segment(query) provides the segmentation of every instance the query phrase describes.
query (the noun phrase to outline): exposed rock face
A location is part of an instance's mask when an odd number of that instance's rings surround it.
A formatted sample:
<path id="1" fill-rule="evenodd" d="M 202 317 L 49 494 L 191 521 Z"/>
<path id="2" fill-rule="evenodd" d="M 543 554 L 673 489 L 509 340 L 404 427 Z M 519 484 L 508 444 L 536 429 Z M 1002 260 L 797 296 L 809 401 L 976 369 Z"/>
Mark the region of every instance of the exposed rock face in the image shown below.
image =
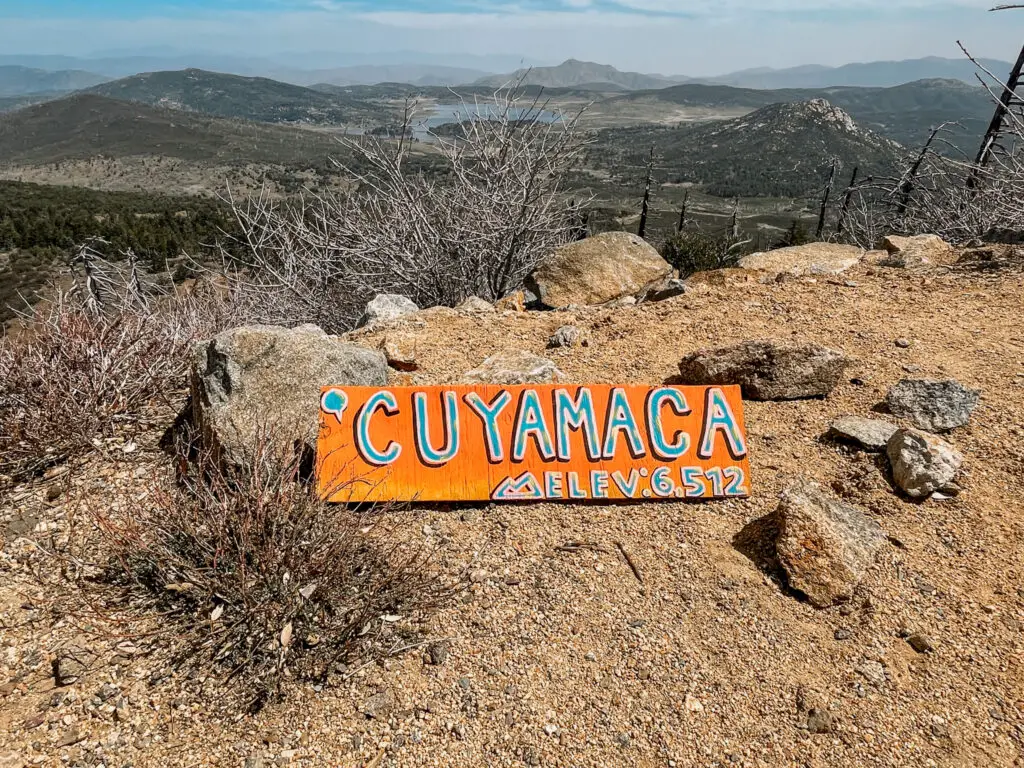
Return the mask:
<path id="1" fill-rule="evenodd" d="M 935 492 L 952 487 L 963 461 L 962 455 L 942 439 L 922 431 L 911 429 L 902 429 L 895 433 L 888 443 L 887 454 L 892 467 L 894 483 L 911 498 L 925 498 Z"/>
<path id="2" fill-rule="evenodd" d="M 822 242 L 776 249 L 771 251 L 754 253 L 740 259 L 738 265 L 745 269 L 784 273 L 796 276 L 805 275 L 829 275 L 840 274 L 861 262 L 865 252 L 859 247 Z"/>
<path id="3" fill-rule="evenodd" d="M 550 338 L 548 344 L 548 348 L 560 348 L 573 347 L 586 344 L 586 340 L 585 335 L 582 330 L 575 326 L 567 325 L 559 328 Z"/>
<path id="4" fill-rule="evenodd" d="M 756 400 L 786 400 L 827 396 L 837 384 L 849 362 L 844 353 L 815 344 L 796 344 L 772 341 L 751 341 L 734 346 L 700 351 L 690 354 L 679 363 L 679 370 L 684 384 L 713 385 L 740 384 L 745 398 Z"/>
<path id="5" fill-rule="evenodd" d="M 393 294 L 380 294 L 367 304 L 364 314 L 358 323 L 360 327 L 399 318 L 419 311 L 419 307 L 412 301 L 404 296 Z"/>
<path id="6" fill-rule="evenodd" d="M 890 389 L 886 398 L 886 403 L 893 414 L 911 421 L 916 427 L 930 432 L 941 433 L 966 425 L 978 404 L 980 392 L 965 387 L 956 380 L 904 379 Z"/>
<path id="7" fill-rule="evenodd" d="M 888 254 L 890 262 L 902 266 L 915 266 L 923 264 L 950 265 L 958 259 L 957 254 L 951 245 L 938 236 L 925 234 L 911 237 L 889 236 L 883 239 L 882 245 Z"/>
<path id="8" fill-rule="evenodd" d="M 635 235 L 623 232 L 608 232 L 566 245 L 547 257 L 530 277 L 529 286 L 543 305 L 554 308 L 603 304 L 625 296 L 637 295 L 670 275 L 673 269 L 650 244 Z"/>
<path id="9" fill-rule="evenodd" d="M 208 445 L 217 449 L 227 461 L 243 466 L 250 456 L 254 440 L 265 431 L 289 448 L 298 440 L 313 450 L 317 439 L 320 390 L 325 385 L 385 386 L 388 381 L 387 365 L 381 353 L 328 336 L 319 328 L 309 325 L 291 329 L 274 326 L 245 326 L 225 331 L 197 346 L 194 354 L 192 378 L 194 419 Z"/>
<path id="10" fill-rule="evenodd" d="M 480 367 L 464 374 L 464 382 L 471 383 L 506 385 L 549 383 L 564 380 L 564 375 L 553 362 L 545 358 L 520 350 L 507 350 L 486 359 Z"/>
<path id="11" fill-rule="evenodd" d="M 838 418 L 830 425 L 829 436 L 834 438 L 855 444 L 869 451 L 879 452 L 885 449 L 891 437 L 898 429 L 897 425 L 889 421 L 865 418 L 851 415 Z"/>
<path id="12" fill-rule="evenodd" d="M 777 557 L 786 573 L 791 587 L 805 594 L 814 606 L 822 608 L 850 599 L 855 589 L 875 560 L 886 538 L 880 526 L 855 507 L 827 496 L 818 484 L 808 480 L 802 480 L 785 490 L 775 515 L 779 531 L 776 547 Z"/>
<path id="13" fill-rule="evenodd" d="M 498 300 L 494 305 L 495 310 L 503 311 L 525 312 L 526 308 L 527 299 L 524 291 L 516 291 Z"/>

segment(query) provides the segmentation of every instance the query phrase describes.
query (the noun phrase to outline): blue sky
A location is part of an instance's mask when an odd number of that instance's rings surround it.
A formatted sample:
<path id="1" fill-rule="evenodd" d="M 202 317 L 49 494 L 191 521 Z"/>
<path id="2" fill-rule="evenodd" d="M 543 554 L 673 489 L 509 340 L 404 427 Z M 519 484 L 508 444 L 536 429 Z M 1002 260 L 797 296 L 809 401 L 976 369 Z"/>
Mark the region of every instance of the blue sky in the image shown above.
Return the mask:
<path id="1" fill-rule="evenodd" d="M 609 63 L 624 69 L 701 76 L 757 66 L 790 66 L 809 63 L 834 65 L 855 61 L 905 59 L 928 55 L 956 57 L 958 38 L 978 55 L 1009 59 L 1015 56 L 1024 32 L 1024 11 L 987 12 L 997 0 L 375 0 L 0 0 L 0 52 L 81 55 L 118 51 L 144 52 L 159 49 L 217 52 L 224 55 L 275 58 L 301 68 L 309 53 L 345 55 L 419 51 L 457 64 L 461 57 L 517 57 L 535 63 L 554 63 L 572 57 Z"/>

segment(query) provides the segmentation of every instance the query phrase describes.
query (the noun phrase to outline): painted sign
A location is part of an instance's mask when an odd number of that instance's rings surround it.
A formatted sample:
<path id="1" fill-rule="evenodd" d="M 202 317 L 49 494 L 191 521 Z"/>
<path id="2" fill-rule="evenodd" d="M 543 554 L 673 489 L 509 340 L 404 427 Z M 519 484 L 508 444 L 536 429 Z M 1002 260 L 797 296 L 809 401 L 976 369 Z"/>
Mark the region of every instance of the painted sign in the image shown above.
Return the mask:
<path id="1" fill-rule="evenodd" d="M 699 499 L 748 496 L 750 492 L 747 447 L 740 390 L 737 386 L 704 387 L 581 385 L 480 386 L 326 387 L 322 390 L 317 465 L 321 496 L 337 502 L 380 501 L 504 501 L 666 499 Z"/>

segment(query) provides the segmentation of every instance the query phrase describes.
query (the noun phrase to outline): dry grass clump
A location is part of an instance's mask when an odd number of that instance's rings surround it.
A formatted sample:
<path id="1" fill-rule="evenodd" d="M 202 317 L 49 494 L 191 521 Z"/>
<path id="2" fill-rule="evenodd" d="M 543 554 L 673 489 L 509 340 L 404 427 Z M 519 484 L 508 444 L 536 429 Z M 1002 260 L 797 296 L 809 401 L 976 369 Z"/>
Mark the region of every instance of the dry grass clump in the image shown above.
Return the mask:
<path id="1" fill-rule="evenodd" d="M 201 453 L 197 461 L 180 460 L 177 480 L 159 479 L 142 493 L 113 506 L 107 498 L 93 497 L 84 501 L 76 516 L 91 527 L 95 556 L 75 559 L 78 587 L 112 589 L 124 599 L 120 613 L 144 619 L 156 617 L 175 650 L 175 662 L 232 684 L 227 689 L 255 709 L 280 693 L 287 678 L 327 682 L 355 660 L 371 660 L 419 645 L 405 627 L 451 596 L 455 586 L 443 582 L 432 564 L 432 551 L 415 541 L 408 511 L 392 506 L 363 511 L 323 502 L 309 485 L 300 482 L 300 458 L 282 455 L 267 430 L 262 430 L 249 465 L 230 469 L 213 462 L 210 453 Z"/>

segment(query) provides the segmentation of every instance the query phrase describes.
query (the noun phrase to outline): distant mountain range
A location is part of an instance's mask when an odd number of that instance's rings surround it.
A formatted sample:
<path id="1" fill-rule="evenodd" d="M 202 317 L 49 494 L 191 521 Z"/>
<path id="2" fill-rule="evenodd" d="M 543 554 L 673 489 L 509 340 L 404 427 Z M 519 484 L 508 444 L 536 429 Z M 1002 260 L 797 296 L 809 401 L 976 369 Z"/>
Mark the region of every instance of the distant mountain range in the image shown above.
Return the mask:
<path id="1" fill-rule="evenodd" d="M 927 57 L 913 60 L 854 63 L 836 67 L 828 67 L 813 65 L 782 69 L 763 68 L 746 70 L 698 81 L 741 87 L 761 89 L 802 88 L 822 88 L 838 86 L 889 87 L 925 79 L 953 79 L 977 85 L 975 64 L 966 59 L 950 59 L 935 57 Z M 1012 66 L 1009 62 L 989 59 L 978 59 L 986 68 L 1000 76 L 1007 76 Z"/>
<path id="2" fill-rule="evenodd" d="M 264 77 L 298 85 L 328 84 L 341 86 L 399 82 L 427 86 L 476 84 L 482 87 L 499 87 L 523 73 L 522 63 L 519 69 L 501 74 L 503 64 L 516 60 L 510 56 L 471 57 L 437 56 L 407 52 L 372 54 L 342 54 L 306 52 L 292 56 L 264 57 L 242 57 L 203 53 L 167 53 L 156 55 L 123 54 L 91 58 L 41 55 L 0 55 L 0 71 L 12 67 L 35 71 L 0 75 L 0 84 L 7 77 L 7 90 L 0 90 L 0 98 L 41 91 L 75 90 L 107 80 L 148 72 L 196 68 L 253 77 Z M 570 59 L 556 66 L 535 66 L 530 69 L 525 82 L 546 87 L 567 88 L 607 92 L 654 89 L 684 83 L 717 84 L 759 89 L 816 88 L 839 86 L 887 87 L 923 79 L 955 79 L 975 84 L 974 65 L 967 60 L 930 57 L 910 60 L 856 63 L 835 67 L 808 65 L 784 69 L 756 68 L 710 77 L 669 76 L 621 71 L 609 65 Z M 1003 61 L 980 59 L 987 68 L 999 75 L 1008 73 L 1012 65 Z M 40 72 L 52 75 L 55 82 L 40 81 Z M 58 87 L 61 76 L 68 79 L 66 87 Z"/>
<path id="3" fill-rule="evenodd" d="M 25 95 L 52 92 L 65 92 L 83 89 L 106 81 L 108 78 L 90 72 L 78 70 L 65 70 L 51 71 L 15 65 L 0 66 L 0 98 L 20 97 Z"/>

